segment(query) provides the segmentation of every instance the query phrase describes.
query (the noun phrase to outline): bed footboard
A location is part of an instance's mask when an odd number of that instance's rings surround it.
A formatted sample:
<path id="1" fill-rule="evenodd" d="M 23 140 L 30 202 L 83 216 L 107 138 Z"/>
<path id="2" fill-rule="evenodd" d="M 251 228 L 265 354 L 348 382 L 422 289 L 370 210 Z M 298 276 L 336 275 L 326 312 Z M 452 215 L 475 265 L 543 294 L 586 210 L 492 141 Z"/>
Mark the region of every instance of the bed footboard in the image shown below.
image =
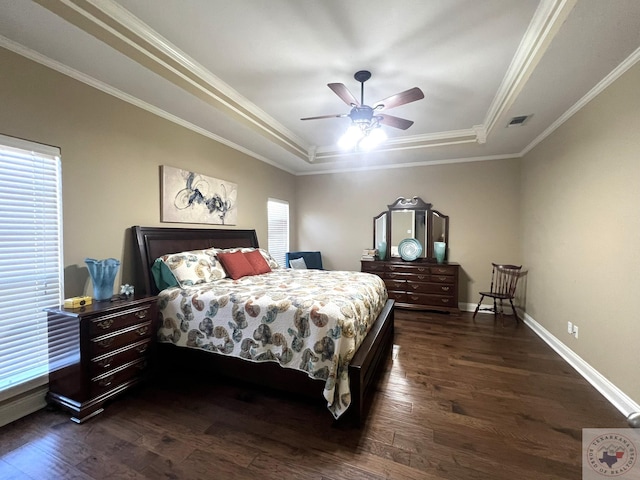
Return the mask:
<path id="1" fill-rule="evenodd" d="M 394 300 L 389 299 L 369 332 L 353 358 L 349 366 L 349 373 L 351 396 L 352 403 L 349 408 L 350 416 L 360 425 L 366 414 L 367 405 L 364 400 L 369 397 L 369 391 L 377 377 L 380 370 L 387 358 L 393 346 L 394 330 Z"/>

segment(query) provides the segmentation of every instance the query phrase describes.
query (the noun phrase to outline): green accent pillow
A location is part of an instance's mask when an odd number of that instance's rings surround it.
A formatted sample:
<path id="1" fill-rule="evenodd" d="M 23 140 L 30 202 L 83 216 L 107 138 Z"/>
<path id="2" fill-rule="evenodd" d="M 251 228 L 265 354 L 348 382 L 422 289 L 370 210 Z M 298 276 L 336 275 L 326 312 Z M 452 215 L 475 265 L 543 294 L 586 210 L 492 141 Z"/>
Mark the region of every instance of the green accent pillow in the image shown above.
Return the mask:
<path id="1" fill-rule="evenodd" d="M 161 291 L 167 288 L 179 286 L 179 283 L 169 267 L 165 263 L 161 258 L 157 258 L 151 268 L 151 269 L 154 280 L 157 288 Z"/>

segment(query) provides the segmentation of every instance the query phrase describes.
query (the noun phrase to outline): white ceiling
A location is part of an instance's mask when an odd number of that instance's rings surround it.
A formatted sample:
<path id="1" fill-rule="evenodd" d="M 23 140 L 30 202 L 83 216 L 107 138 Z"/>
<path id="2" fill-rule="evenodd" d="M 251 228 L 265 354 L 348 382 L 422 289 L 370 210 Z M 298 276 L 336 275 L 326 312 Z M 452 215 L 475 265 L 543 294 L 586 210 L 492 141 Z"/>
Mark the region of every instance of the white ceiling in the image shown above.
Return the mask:
<path id="1" fill-rule="evenodd" d="M 308 0 L 0 0 L 0 45 L 295 174 L 491 159 L 521 156 L 640 58 L 640 0 Z M 374 153 L 341 153 L 335 144 L 350 122 L 347 118 L 301 121 L 300 117 L 348 113 L 350 109 L 326 85 L 343 82 L 358 99 L 361 92 L 353 74 L 362 69 L 371 70 L 372 78 L 364 85 L 367 105 L 415 86 L 423 90 L 425 99 L 390 110 L 390 114 L 415 121 L 407 131 L 384 127 L 390 139 Z M 512 116 L 533 115 L 523 126 L 505 128 Z"/>

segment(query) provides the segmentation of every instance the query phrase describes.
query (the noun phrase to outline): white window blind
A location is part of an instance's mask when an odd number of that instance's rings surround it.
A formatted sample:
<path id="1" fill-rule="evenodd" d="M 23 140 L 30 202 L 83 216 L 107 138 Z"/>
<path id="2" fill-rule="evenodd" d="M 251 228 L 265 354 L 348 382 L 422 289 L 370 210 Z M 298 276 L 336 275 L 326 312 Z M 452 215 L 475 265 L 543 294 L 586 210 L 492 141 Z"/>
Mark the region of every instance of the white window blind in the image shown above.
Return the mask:
<path id="1" fill-rule="evenodd" d="M 285 258 L 289 248 L 289 206 L 288 202 L 269 198 L 268 201 L 268 249 L 270 253 L 280 266 L 285 266 Z"/>
<path id="2" fill-rule="evenodd" d="M 61 203 L 61 163 L 58 149 L 0 135 L 0 401 L 33 387 L 46 383 L 49 365 L 47 325 L 47 316 L 43 309 L 60 305 L 63 297 Z"/>

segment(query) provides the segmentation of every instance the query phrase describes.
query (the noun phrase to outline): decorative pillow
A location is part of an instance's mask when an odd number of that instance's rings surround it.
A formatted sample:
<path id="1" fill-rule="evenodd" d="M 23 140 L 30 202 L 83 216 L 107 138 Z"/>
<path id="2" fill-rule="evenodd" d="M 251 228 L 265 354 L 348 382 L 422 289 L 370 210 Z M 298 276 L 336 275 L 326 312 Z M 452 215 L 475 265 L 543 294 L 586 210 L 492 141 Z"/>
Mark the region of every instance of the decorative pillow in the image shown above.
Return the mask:
<path id="1" fill-rule="evenodd" d="M 267 273 L 271 272 L 271 269 L 261 252 L 256 250 L 248 252 L 243 252 L 243 254 L 249 262 L 253 269 L 255 274 L 260 274 Z"/>
<path id="2" fill-rule="evenodd" d="M 247 253 L 253 251 L 258 250 L 262 255 L 271 269 L 275 269 L 280 268 L 280 266 L 267 250 L 261 248 L 245 247 L 239 248 L 233 248 L 221 249 L 213 248 L 210 250 L 214 250 L 218 253 L 231 253 L 239 251 L 243 253 Z"/>
<path id="3" fill-rule="evenodd" d="M 211 256 L 206 253 L 202 250 L 197 250 L 165 255 L 159 258 L 169 269 L 181 286 L 189 286 L 208 282 L 212 280 L 212 269 Z"/>
<path id="4" fill-rule="evenodd" d="M 242 252 L 238 251 L 230 252 L 231 253 L 220 252 L 216 255 L 222 264 L 228 275 L 230 277 L 235 280 L 245 276 L 250 276 L 256 274 L 251 264 Z"/>
<path id="5" fill-rule="evenodd" d="M 220 251 L 219 249 L 211 248 L 203 251 L 210 257 L 211 271 L 211 281 L 228 277 L 227 273 L 219 260 L 218 261 L 217 255 Z"/>
<path id="6" fill-rule="evenodd" d="M 291 259 L 290 258 L 289 263 L 292 269 L 307 269 L 307 266 L 305 261 L 304 258 L 300 257 L 300 258 L 295 259 Z"/>
<path id="7" fill-rule="evenodd" d="M 260 252 L 267 262 L 271 270 L 280 268 L 280 266 L 267 250 L 260 248 L 258 248 L 259 253 Z"/>
<path id="8" fill-rule="evenodd" d="M 157 287 L 160 291 L 172 287 L 179 286 L 179 283 L 168 266 L 164 262 L 161 258 L 157 258 L 154 262 L 151 269 L 154 280 Z"/>

